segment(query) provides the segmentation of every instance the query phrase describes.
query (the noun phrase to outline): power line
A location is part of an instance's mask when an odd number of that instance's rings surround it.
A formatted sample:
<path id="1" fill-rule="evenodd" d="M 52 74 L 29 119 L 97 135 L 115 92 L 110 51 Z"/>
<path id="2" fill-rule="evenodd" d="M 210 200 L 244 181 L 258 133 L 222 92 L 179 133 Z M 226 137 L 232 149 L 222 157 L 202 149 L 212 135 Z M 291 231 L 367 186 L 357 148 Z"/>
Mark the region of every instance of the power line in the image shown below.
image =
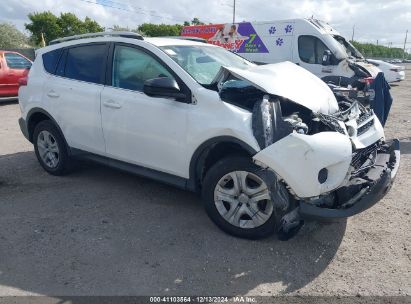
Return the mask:
<path id="1" fill-rule="evenodd" d="M 105 7 L 116 9 L 132 13 L 145 15 L 155 17 L 167 19 L 177 21 L 185 21 L 186 18 L 182 18 L 176 17 L 180 19 L 177 19 L 172 17 L 168 17 L 164 15 L 156 15 L 150 12 L 146 12 L 142 9 L 140 8 L 136 8 L 141 11 L 137 11 L 136 9 L 131 10 L 124 7 L 121 7 L 108 4 L 105 2 L 109 2 L 114 4 L 118 4 L 130 6 L 124 3 L 117 2 L 113 1 L 103 1 L 106 3 L 98 3 L 94 1 L 90 0 L 79 0 L 79 1 L 87 3 Z"/>
<path id="2" fill-rule="evenodd" d="M 114 4 L 117 4 L 123 6 L 128 6 L 134 9 L 133 10 L 133 11 L 138 10 L 145 11 L 147 12 L 147 10 L 143 8 L 139 7 L 136 6 L 129 3 L 120 2 L 116 1 L 108 0 L 95 0 L 97 5 L 107 5 L 107 2 Z M 165 18 L 170 18 L 163 16 L 154 14 L 151 12 L 156 12 L 152 10 L 153 11 L 148 11 L 148 13 L 146 13 L 145 14 L 156 17 Z M 116 6 L 115 8 L 117 8 Z M 137 11 L 136 13 L 138 13 Z"/>

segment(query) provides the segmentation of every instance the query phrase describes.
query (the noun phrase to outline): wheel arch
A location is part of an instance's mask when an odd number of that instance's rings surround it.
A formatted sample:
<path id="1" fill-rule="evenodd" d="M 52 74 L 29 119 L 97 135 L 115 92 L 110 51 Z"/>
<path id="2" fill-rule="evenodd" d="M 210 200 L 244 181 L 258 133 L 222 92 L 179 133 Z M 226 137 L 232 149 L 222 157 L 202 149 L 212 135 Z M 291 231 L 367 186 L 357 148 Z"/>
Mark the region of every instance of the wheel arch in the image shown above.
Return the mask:
<path id="1" fill-rule="evenodd" d="M 187 185 L 187 189 L 197 192 L 199 192 L 201 188 L 201 182 L 209 168 L 219 160 L 224 157 L 235 154 L 249 156 L 250 158 L 258 152 L 252 147 L 243 141 L 231 136 L 219 136 L 207 140 L 197 147 L 191 158 L 189 169 L 189 179 Z"/>
<path id="2" fill-rule="evenodd" d="M 34 130 L 37 124 L 45 120 L 49 120 L 55 125 L 57 129 L 60 133 L 65 143 L 69 154 L 70 154 L 70 149 L 68 145 L 64 135 L 60 127 L 57 122 L 50 113 L 49 113 L 45 110 L 41 108 L 35 107 L 30 110 L 27 115 L 27 127 L 29 139 L 32 144 L 34 140 L 33 136 L 34 134 Z"/>

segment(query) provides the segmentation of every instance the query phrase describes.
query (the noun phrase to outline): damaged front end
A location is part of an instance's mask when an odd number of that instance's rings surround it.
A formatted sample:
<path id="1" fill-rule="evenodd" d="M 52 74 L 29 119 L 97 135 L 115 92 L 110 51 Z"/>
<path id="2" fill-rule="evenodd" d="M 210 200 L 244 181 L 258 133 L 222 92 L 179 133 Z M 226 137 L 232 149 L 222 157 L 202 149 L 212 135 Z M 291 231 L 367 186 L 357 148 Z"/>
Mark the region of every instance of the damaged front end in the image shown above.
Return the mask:
<path id="1" fill-rule="evenodd" d="M 299 208 L 299 213 L 303 218 L 314 219 L 322 219 L 345 218 L 359 213 L 369 208 L 382 199 L 389 190 L 395 178 L 399 166 L 400 158 L 399 141 L 396 139 L 386 142 L 381 141 L 369 147 L 354 152 L 351 164 L 351 173 L 346 183 L 331 193 L 321 195 L 317 198 L 304 199 L 300 201 Z"/>
<path id="2" fill-rule="evenodd" d="M 296 101 L 286 96 L 267 92 L 263 86 L 257 86 L 244 78 L 233 74 L 228 74 L 220 84 L 219 94 L 223 101 L 248 109 L 252 113 L 252 128 L 253 134 L 261 149 L 253 158 L 254 162 L 265 170 L 272 171 L 289 192 L 287 202 L 273 202 L 287 212 L 282 219 L 280 231 L 286 234 L 299 229 L 303 219 L 327 219 L 348 217 L 363 211 L 375 204 L 388 192 L 396 175 L 400 163 L 399 140 L 385 141 L 383 129 L 378 119 L 370 109 L 357 100 L 347 96 L 338 96 L 334 101 L 337 107 L 329 100 L 321 100 L 308 102 Z"/>

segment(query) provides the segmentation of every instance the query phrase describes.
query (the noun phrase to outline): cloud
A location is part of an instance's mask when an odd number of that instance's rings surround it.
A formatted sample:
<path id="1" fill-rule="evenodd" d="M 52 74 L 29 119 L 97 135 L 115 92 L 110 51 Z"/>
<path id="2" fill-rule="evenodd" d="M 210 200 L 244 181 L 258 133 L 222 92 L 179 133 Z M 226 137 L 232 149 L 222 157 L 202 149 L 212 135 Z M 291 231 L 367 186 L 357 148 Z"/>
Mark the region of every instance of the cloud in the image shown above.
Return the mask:
<path id="1" fill-rule="evenodd" d="M 301 18 L 313 16 L 329 23 L 345 36 L 350 38 L 355 24 L 355 40 L 384 43 L 392 42 L 394 46 L 402 46 L 406 29 L 411 23 L 411 1 L 393 0 L 394 1 L 378 0 L 369 1 L 361 0 L 289 0 L 285 2 L 260 0 L 249 1 L 243 0 L 237 0 L 236 13 L 236 21 L 265 21 L 282 19 Z M 3 4 L 0 13 L 0 20 L 15 23 L 19 29 L 24 30 L 24 23 L 28 22 L 27 14 L 31 12 L 49 10 L 56 14 L 63 12 L 71 12 L 83 19 L 88 16 L 94 19 L 107 28 L 117 25 L 133 28 L 144 22 L 163 23 L 181 23 L 196 17 L 207 23 L 228 22 L 232 21 L 232 0 L 208 0 L 204 1 L 184 0 L 165 1 L 153 0 L 49 0 L 42 1 L 23 0 L 10 0 Z M 410 43 L 407 47 L 411 47 Z"/>

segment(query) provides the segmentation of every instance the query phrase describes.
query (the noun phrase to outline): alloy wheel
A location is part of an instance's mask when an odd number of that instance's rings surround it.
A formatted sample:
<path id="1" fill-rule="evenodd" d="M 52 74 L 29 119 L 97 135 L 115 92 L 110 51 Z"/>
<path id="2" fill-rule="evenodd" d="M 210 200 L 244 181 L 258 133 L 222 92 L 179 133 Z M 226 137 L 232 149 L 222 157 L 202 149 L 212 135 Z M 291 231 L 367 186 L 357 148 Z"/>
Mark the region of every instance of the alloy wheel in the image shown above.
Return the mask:
<path id="1" fill-rule="evenodd" d="M 56 168 L 59 163 L 59 148 L 56 140 L 54 136 L 50 132 L 43 130 L 38 134 L 37 141 L 37 145 L 39 154 L 44 164 L 50 168 Z"/>

